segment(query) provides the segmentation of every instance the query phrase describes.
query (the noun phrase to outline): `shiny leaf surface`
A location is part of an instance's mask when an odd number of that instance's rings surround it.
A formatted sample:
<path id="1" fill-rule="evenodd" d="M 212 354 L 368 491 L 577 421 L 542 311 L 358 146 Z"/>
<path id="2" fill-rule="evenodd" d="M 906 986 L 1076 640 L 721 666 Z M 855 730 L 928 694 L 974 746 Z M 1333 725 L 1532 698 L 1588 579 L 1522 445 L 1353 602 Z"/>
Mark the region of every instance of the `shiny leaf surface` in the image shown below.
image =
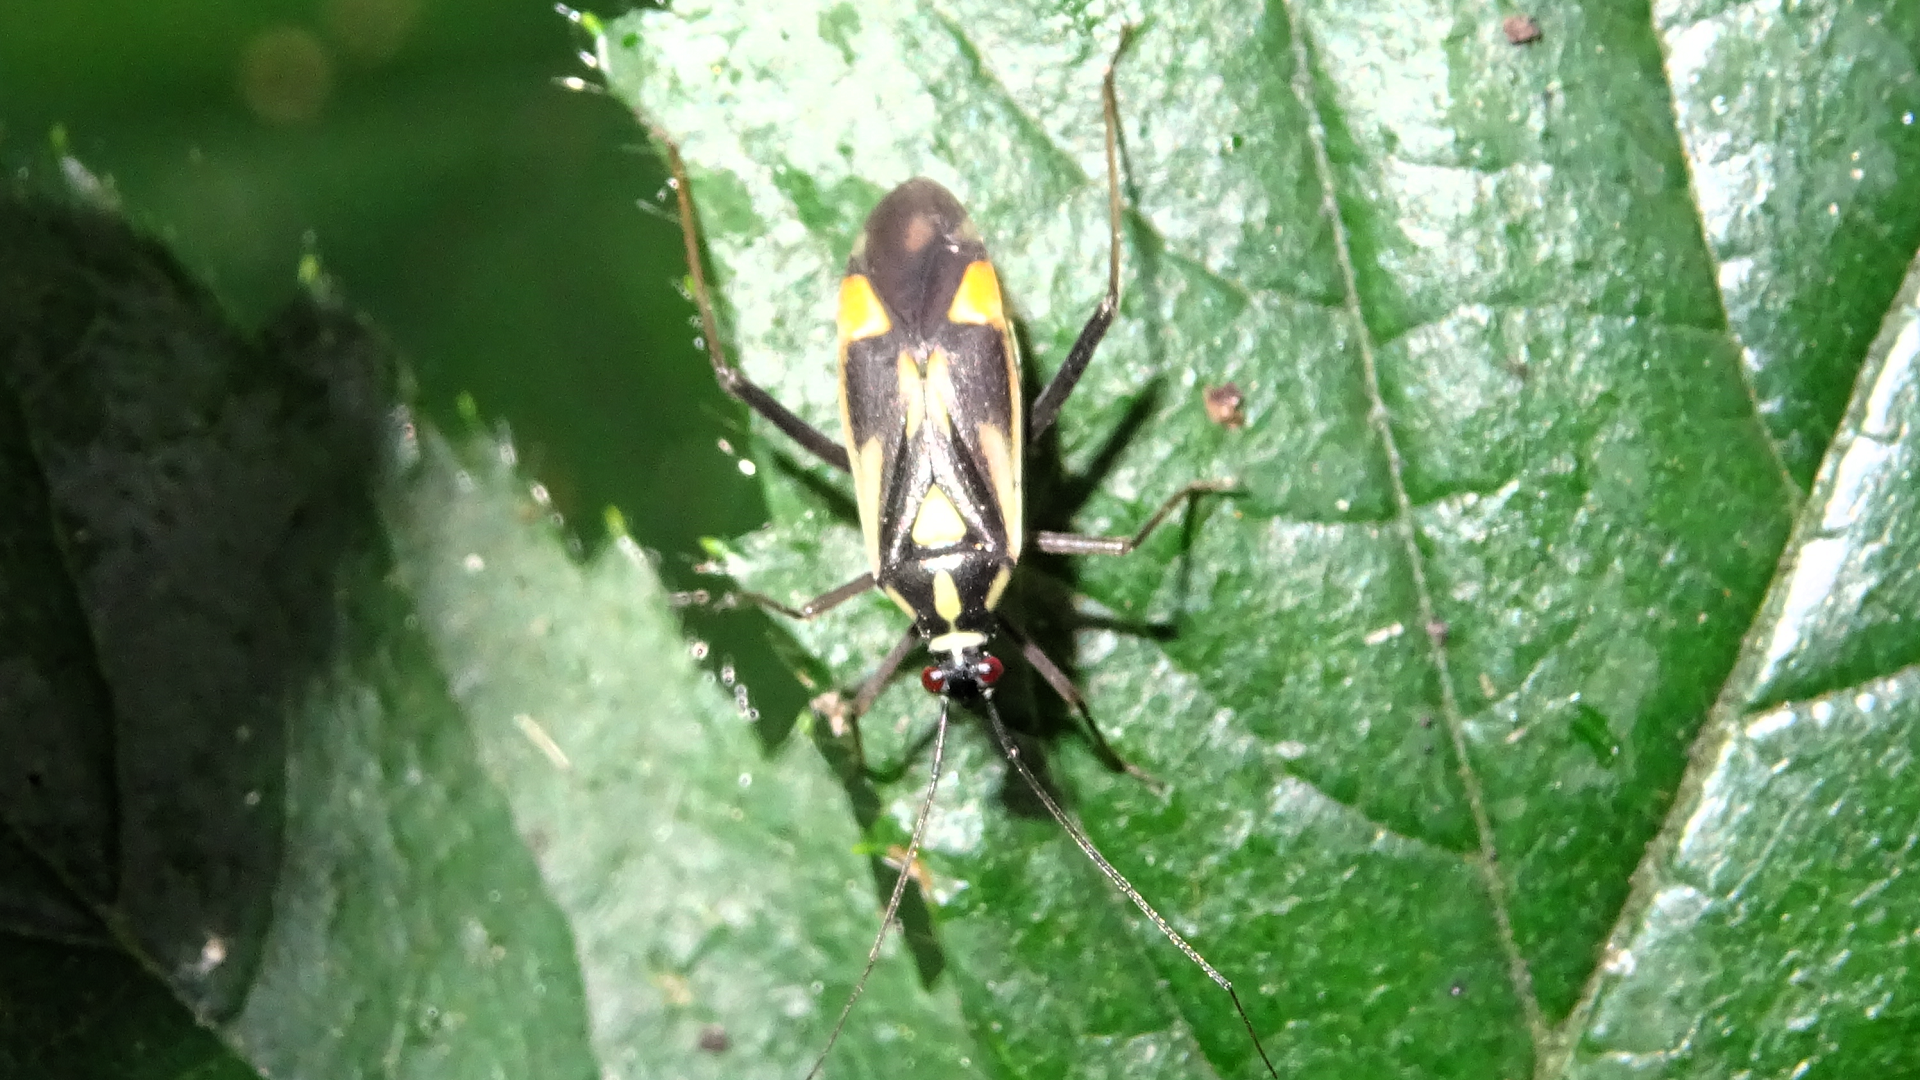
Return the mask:
<path id="1" fill-rule="evenodd" d="M 1172 786 L 1165 800 L 1099 771 L 1071 738 L 1054 744 L 1082 817 L 1100 844 L 1254 996 L 1257 1022 L 1281 1044 L 1285 1073 L 1512 1075 L 1555 1067 L 1579 1031 L 1584 989 L 1766 592 L 1808 480 L 1920 232 L 1911 193 L 1914 26 L 1887 7 L 1556 9 L 1528 48 L 1465 9 L 1303 4 L 1155 9 L 1119 65 L 1128 291 L 1120 321 L 1061 422 L 1055 481 L 1029 513 L 1091 531 L 1124 531 L 1188 476 L 1233 476 L 1244 490 L 1130 560 L 1040 569 L 1020 611 L 1074 660 L 1101 724 L 1124 752 Z M 1006 5 L 752 10 L 717 4 L 617 23 L 603 53 L 614 88 L 679 140 L 689 160 L 735 348 L 749 374 L 826 431 L 836 431 L 830 368 L 832 286 L 867 205 L 895 182 L 928 174 L 961 194 L 994 251 L 1044 378 L 1096 300 L 1104 241 L 1098 81 L 1122 19 Z M 1050 901 L 1103 888 L 1046 829 L 1001 823 L 993 755 L 973 742 L 944 812 L 983 823 L 930 860 L 965 890 L 940 921 L 969 1018 L 1002 1072 L 1258 1070 L 1218 993 L 1115 900 L 1107 913 Z M 771 440 L 760 458 L 777 524 L 726 550 L 730 570 L 780 598 L 802 599 L 860 571 L 845 505 L 794 479 L 798 452 Z M 855 681 L 898 634 L 899 616 L 880 600 L 792 631 L 843 685 Z M 1111 988 L 1088 951 L 1111 920 L 1134 927 L 1113 963 L 1166 983 Z M 1199 391 L 1231 380 L 1247 395 L 1245 431 L 1208 422 Z M 894 689 L 868 727 L 924 725 L 931 708 L 913 689 Z M 1151 625 L 1152 633 L 1070 630 L 1070 604 L 1086 616 Z M 904 784 L 890 796 L 900 830 L 914 797 Z"/>
<path id="2" fill-rule="evenodd" d="M 1101 355 L 1033 463 L 1037 525 L 1121 533 L 1190 477 L 1234 477 L 1238 494 L 1199 502 L 1128 560 L 1027 560 L 1010 608 L 1085 689 L 1102 731 L 1165 790 L 1107 771 L 1046 688 L 1015 663 L 999 701 L 1100 846 L 1236 984 L 1285 1077 L 1893 1075 L 1914 1039 L 1913 889 L 1917 527 L 1914 249 L 1918 26 L 1888 3 L 1557 5 L 1521 47 L 1488 11 L 1430 3 L 1156 6 L 1120 63 L 1126 302 Z M 0 522 L 0 704 L 8 718 L 0 897 L 16 934 L 106 943 L 168 990 L 233 1056 L 268 1075 L 804 1076 L 860 966 L 919 794 L 933 704 L 905 678 L 865 721 L 866 752 L 904 776 L 870 784 L 819 717 L 755 716 L 744 672 L 683 635 L 650 561 L 628 540 L 580 560 L 505 437 L 440 436 L 397 406 L 382 345 L 322 299 L 243 336 L 152 246 L 7 218 L 6 272 L 4 493 L 27 511 Z M 1106 230 L 1097 84 L 1124 17 L 1084 6 L 714 5 L 624 17 L 596 45 L 611 91 L 676 135 L 690 160 L 730 343 L 754 378 L 832 433 L 831 302 L 841 262 L 873 200 L 917 172 L 959 192 L 998 258 L 1038 381 L 1057 364 L 1099 294 Z M 1024 794 L 975 724 L 954 730 L 916 898 L 828 1065 L 829 1076 L 1257 1076 L 1262 1071 L 1224 997 L 1098 876 Z M 764 482 L 773 525 L 711 546 L 715 567 L 782 598 L 804 599 L 862 569 L 845 486 L 759 426 L 747 463 Z M 899 636 L 900 613 L 871 596 L 779 640 L 813 690 L 852 685 Z M 1244 429 L 1209 420 L 1203 390 L 1230 381 L 1244 394 Z M 58 951 L 39 940 L 10 952 L 22 968 Z"/>

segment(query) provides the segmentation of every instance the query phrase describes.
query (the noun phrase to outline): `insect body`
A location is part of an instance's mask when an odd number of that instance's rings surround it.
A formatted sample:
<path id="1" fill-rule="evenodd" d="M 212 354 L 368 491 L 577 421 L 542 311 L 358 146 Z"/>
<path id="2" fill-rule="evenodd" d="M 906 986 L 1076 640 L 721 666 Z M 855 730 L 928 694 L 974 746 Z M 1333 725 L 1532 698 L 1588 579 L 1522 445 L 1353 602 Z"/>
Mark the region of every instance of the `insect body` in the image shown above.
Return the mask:
<path id="1" fill-rule="evenodd" d="M 899 186 L 875 208 L 849 262 L 839 295 L 839 369 L 844 430 L 871 572 L 878 586 L 915 620 L 915 628 L 952 678 L 981 670 L 994 615 L 1021 549 L 1021 408 L 1016 343 L 1006 320 L 997 276 L 978 235 L 954 196 L 931 180 L 915 179 Z"/>
<path id="2" fill-rule="evenodd" d="M 1089 362 L 1118 308 L 1120 211 L 1116 143 L 1117 110 L 1111 65 L 1104 80 L 1110 252 L 1107 292 L 1052 379 L 1023 417 L 1018 346 L 1007 317 L 998 278 L 983 241 L 954 195 L 930 179 L 907 180 L 880 201 L 856 240 L 841 284 L 837 314 L 839 396 L 844 443 L 837 445 L 746 379 L 723 355 L 703 276 L 685 170 L 673 143 L 659 132 L 675 182 L 695 292 L 714 370 L 721 385 L 817 456 L 852 475 L 867 557 L 867 572 L 795 609 L 758 594 L 753 599 L 791 616 L 806 620 L 877 586 L 911 617 L 914 624 L 856 695 L 851 712 L 857 722 L 915 644 L 924 644 L 933 660 L 921 673 L 922 686 L 942 698 L 927 787 L 901 866 L 914 866 L 938 782 L 951 700 L 977 706 L 1010 764 L 1081 850 L 1181 950 L 1227 992 L 1270 1074 L 1274 1070 L 1232 985 L 1160 916 L 1061 808 L 1028 767 L 997 711 L 991 692 L 1004 667 L 987 649 L 996 634 L 1016 639 L 1029 663 L 1083 717 L 1098 747 L 1110 757 L 1076 690 L 1056 665 L 997 610 L 1028 538 L 1041 550 L 1061 554 L 1126 554 L 1195 493 L 1226 490 L 1222 483 L 1198 482 L 1171 496 L 1133 536 L 1094 537 L 1025 529 L 1022 496 L 1023 450 L 1048 429 Z M 901 871 L 868 961 L 827 1042 L 830 1049 L 874 965 L 910 875 Z"/>

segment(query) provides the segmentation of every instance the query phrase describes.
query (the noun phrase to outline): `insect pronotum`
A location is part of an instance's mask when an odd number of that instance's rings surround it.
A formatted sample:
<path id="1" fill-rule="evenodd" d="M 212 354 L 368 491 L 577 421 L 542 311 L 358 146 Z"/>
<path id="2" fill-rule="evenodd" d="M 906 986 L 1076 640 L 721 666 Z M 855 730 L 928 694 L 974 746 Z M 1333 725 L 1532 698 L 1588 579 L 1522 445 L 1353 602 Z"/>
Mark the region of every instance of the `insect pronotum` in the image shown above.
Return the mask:
<path id="1" fill-rule="evenodd" d="M 868 960 L 808 1076 L 817 1076 L 878 959 L 925 834 L 942 766 L 951 701 L 978 706 L 1002 754 L 1050 814 L 1099 870 L 1228 995 L 1269 1075 L 1278 1076 L 1233 985 L 1167 922 L 1105 857 L 1032 772 L 996 709 L 993 689 L 1004 667 L 987 649 L 995 634 L 1005 634 L 1105 747 L 1077 690 L 1061 669 L 997 610 L 1027 540 L 1044 553 L 1121 556 L 1132 551 L 1181 505 L 1199 493 L 1227 491 L 1231 483 L 1199 480 L 1169 497 L 1132 536 L 1100 537 L 1025 529 L 1022 497 L 1023 451 L 1049 429 L 1084 371 L 1119 308 L 1121 205 L 1117 174 L 1117 106 L 1113 68 L 1128 41 L 1125 32 L 1102 81 L 1109 222 L 1108 288 L 1054 376 L 1023 415 L 1018 345 L 985 244 L 955 197 L 934 181 L 918 177 L 899 185 L 875 206 L 853 246 L 838 296 L 838 381 L 844 442 L 837 443 L 787 409 L 726 360 L 705 279 L 686 169 L 673 140 L 657 128 L 675 188 L 696 304 L 712 366 L 720 386 L 820 459 L 852 476 L 869 569 L 797 608 L 756 593 L 750 598 L 795 619 L 810 619 L 878 586 L 914 623 L 856 694 L 849 712 L 855 725 L 916 643 L 925 645 L 933 660 L 921 673 L 922 685 L 942 699 L 930 755 L 930 779 Z"/>

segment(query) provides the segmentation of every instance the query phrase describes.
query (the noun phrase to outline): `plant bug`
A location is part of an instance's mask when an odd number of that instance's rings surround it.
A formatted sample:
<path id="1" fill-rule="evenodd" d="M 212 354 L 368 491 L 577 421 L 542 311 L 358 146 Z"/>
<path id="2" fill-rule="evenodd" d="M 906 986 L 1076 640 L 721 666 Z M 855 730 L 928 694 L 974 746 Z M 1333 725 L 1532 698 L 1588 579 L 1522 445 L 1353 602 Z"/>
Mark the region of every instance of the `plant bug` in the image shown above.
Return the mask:
<path id="1" fill-rule="evenodd" d="M 1278 1076 L 1234 987 L 1110 863 L 1030 769 L 997 710 L 993 693 L 1004 666 L 987 648 L 996 633 L 1014 639 L 1026 660 L 1084 721 L 1098 747 L 1109 753 L 1078 692 L 1062 670 L 997 610 L 1026 542 L 1022 497 L 1024 451 L 1051 427 L 1112 322 L 1119 304 L 1121 223 L 1114 68 L 1128 41 L 1129 27 L 1107 68 L 1102 85 L 1109 219 L 1107 291 L 1049 383 L 1024 412 L 1018 345 L 987 248 L 956 197 L 931 179 L 915 178 L 898 185 L 872 210 L 850 254 L 838 297 L 838 389 L 844 442 L 836 443 L 775 400 L 726 361 L 704 275 L 686 168 L 672 139 L 657 128 L 675 188 L 694 293 L 712 366 L 720 386 L 814 455 L 852 476 L 869 570 L 796 608 L 753 593 L 757 603 L 797 619 L 811 619 L 877 586 L 914 622 L 856 694 L 850 712 L 857 743 L 858 722 L 916 644 L 924 644 L 933 659 L 920 673 L 922 687 L 942 700 L 931 749 L 930 777 L 868 960 L 807 1077 L 817 1076 L 872 972 L 915 867 L 940 777 L 952 701 L 978 707 L 1005 759 L 1079 849 L 1180 950 L 1226 992 L 1268 1074 Z M 1134 550 L 1177 508 L 1198 494 L 1231 490 L 1231 484 L 1199 480 L 1174 493 L 1130 536 L 1103 537 L 1035 530 L 1030 538 L 1039 551 L 1062 555 L 1124 555 Z"/>

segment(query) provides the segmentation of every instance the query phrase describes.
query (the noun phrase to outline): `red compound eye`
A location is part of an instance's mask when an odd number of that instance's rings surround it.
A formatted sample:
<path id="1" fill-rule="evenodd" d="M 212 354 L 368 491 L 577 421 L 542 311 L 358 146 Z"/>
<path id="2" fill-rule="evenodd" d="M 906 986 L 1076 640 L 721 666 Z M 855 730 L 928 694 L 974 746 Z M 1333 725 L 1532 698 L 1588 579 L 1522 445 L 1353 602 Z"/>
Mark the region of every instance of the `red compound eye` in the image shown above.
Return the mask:
<path id="1" fill-rule="evenodd" d="M 921 680 L 923 687 L 927 692 L 937 694 L 943 692 L 945 685 L 944 675 L 938 667 L 929 665 L 921 673 Z"/>
<path id="2" fill-rule="evenodd" d="M 1004 669 L 1002 663 L 995 657 L 987 654 L 976 667 L 977 677 L 982 685 L 990 687 L 994 685 L 1002 675 Z"/>

